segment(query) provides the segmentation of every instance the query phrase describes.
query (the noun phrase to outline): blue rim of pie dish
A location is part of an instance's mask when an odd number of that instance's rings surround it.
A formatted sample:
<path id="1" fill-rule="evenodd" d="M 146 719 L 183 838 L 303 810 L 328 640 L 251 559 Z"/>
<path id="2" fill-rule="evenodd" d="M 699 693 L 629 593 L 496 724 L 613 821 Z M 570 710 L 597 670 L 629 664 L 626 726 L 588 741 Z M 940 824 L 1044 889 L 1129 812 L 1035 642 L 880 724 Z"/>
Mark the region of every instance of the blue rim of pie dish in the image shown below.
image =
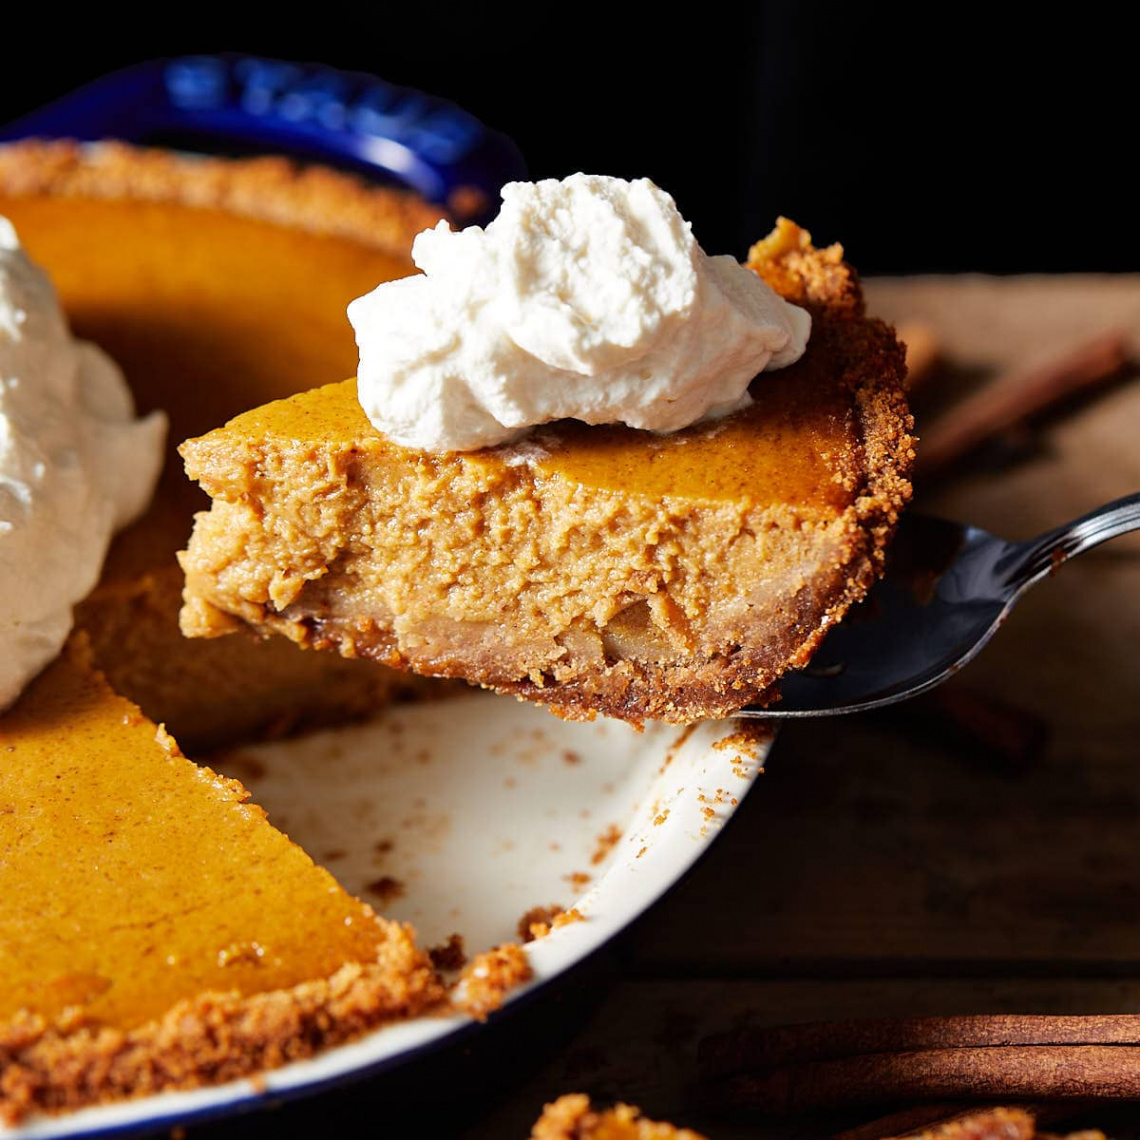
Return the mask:
<path id="1" fill-rule="evenodd" d="M 0 128 L 0 142 L 36 137 L 94 141 L 112 139 L 190 151 L 230 154 L 281 154 L 358 173 L 376 181 L 402 186 L 445 208 L 461 223 L 485 223 L 497 212 L 500 187 L 506 182 L 527 177 L 526 167 L 516 144 L 454 103 L 362 73 L 234 53 L 154 59 L 106 75 Z"/>

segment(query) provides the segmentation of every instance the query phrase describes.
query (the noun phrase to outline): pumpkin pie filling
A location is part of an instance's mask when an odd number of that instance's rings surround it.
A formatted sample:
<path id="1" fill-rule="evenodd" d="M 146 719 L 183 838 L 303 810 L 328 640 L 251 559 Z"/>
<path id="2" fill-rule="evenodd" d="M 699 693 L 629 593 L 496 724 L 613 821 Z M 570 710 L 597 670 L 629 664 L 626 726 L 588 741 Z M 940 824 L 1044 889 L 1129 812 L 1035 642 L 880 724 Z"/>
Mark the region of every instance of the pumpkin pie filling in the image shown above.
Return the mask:
<path id="1" fill-rule="evenodd" d="M 395 1017 L 413 1015 L 441 998 L 443 991 L 428 958 L 415 947 L 410 930 L 377 917 L 267 821 L 241 784 L 184 759 L 173 739 L 112 690 L 91 666 L 85 639 L 80 634 L 0 720 L 0 1030 L 0 1118 L 14 1119 L 31 1109 L 71 1108 L 113 1097 L 234 1078 L 305 1056 Z"/>
<path id="2" fill-rule="evenodd" d="M 408 195 L 368 188 L 327 170 L 300 171 L 281 160 L 228 161 L 188 159 L 111 144 L 83 148 L 68 142 L 27 142 L 0 147 L 0 214 L 12 220 L 30 256 L 51 275 L 75 335 L 98 343 L 123 369 L 141 412 L 161 407 L 169 414 L 171 446 L 156 498 L 146 516 L 115 540 L 99 586 L 77 612 L 77 623 L 90 637 L 96 661 L 111 683 L 195 751 L 300 723 L 332 721 L 366 713 L 409 686 L 409 678 L 369 665 L 296 653 L 287 644 L 240 638 L 216 645 L 187 642 L 177 631 L 183 579 L 173 555 L 186 541 L 194 511 L 207 504 L 182 473 L 173 444 L 260 402 L 290 394 L 353 370 L 356 349 L 343 312 L 349 300 L 378 281 L 405 275 L 414 269 L 408 253 L 413 234 L 439 217 L 436 211 Z"/>

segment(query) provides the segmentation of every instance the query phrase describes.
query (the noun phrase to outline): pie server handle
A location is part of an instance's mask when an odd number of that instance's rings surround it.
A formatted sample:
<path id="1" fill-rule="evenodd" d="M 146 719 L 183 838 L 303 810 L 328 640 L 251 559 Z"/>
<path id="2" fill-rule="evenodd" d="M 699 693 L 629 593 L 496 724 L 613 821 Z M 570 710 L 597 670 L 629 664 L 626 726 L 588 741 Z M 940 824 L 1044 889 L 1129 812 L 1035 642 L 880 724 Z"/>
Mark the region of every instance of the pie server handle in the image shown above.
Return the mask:
<path id="1" fill-rule="evenodd" d="M 111 138 L 188 150 L 231 154 L 280 153 L 360 172 L 411 189 L 430 201 L 444 205 L 461 222 L 482 222 L 497 212 L 501 184 L 526 176 L 526 167 L 515 144 L 453 103 L 361 73 L 229 53 L 149 61 L 102 77 L 0 129 L 0 142 L 29 137 L 65 137 L 88 141 Z"/>

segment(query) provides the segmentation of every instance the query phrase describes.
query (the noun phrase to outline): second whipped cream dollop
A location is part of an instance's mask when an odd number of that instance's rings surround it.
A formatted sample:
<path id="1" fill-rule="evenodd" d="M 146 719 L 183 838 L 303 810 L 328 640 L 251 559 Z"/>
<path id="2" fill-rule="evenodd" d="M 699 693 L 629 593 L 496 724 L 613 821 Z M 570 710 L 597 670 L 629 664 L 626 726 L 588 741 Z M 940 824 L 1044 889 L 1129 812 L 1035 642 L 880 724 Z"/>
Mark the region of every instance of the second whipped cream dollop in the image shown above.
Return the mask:
<path id="1" fill-rule="evenodd" d="M 26 683 L 59 652 L 72 626 L 72 607 L 95 586 L 113 532 L 139 516 L 150 500 L 162 462 L 166 422 L 161 412 L 136 420 L 130 394 L 119 368 L 96 346 L 73 340 L 49 279 L 24 254 L 11 223 L 0 216 L 0 711 L 17 697 Z"/>
<path id="2" fill-rule="evenodd" d="M 473 449 L 507 442 L 532 426 L 564 418 L 668 432 L 746 405 L 748 384 L 761 370 L 789 365 L 803 354 L 810 330 L 810 317 L 729 256 L 709 257 L 699 246 L 670 196 L 646 179 L 633 181 L 577 174 L 565 179 L 505 185 L 501 213 L 486 227 L 453 232 L 444 222 L 416 236 L 412 256 L 423 274 L 384 284 L 348 307 L 360 351 L 359 400 L 375 428 L 405 446 L 441 451 Z"/>

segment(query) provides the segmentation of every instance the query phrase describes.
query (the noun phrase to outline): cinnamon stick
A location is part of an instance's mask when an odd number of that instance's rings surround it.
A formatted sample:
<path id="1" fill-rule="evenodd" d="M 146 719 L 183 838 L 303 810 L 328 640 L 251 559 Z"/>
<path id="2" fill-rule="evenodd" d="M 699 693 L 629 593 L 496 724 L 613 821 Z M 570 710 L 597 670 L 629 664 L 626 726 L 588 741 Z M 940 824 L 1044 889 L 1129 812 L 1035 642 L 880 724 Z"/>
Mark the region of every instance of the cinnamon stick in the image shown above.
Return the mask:
<path id="1" fill-rule="evenodd" d="M 981 443 L 1006 433 L 1068 398 L 1090 389 L 1119 373 L 1128 361 L 1128 335 L 1124 332 L 1115 330 L 1097 336 L 1050 362 L 996 381 L 954 407 L 921 434 L 915 471 L 916 480 L 928 480 L 954 464 Z"/>
<path id="2" fill-rule="evenodd" d="M 929 1049 L 903 1053 L 884 1053 L 780 1066 L 754 1075 L 731 1077 L 717 1088 L 717 1101 L 734 1109 L 779 1114 L 812 1109 L 837 1108 L 905 1100 L 1054 1099 L 1130 1100 L 1140 1098 L 1140 1047 L 1121 1045 L 1013 1045 L 1009 1046 Z"/>
<path id="3" fill-rule="evenodd" d="M 749 1028 L 707 1038 L 700 1042 L 698 1057 L 702 1080 L 713 1080 L 793 1064 L 857 1057 L 872 1054 L 910 1053 L 926 1050 L 980 1049 L 1013 1046 L 1136 1046 L 1140 1051 L 1140 1015 L 1114 1014 L 1089 1016 L 999 1015 L 877 1019 L 806 1023 L 762 1028 Z"/>
<path id="4" fill-rule="evenodd" d="M 896 329 L 896 333 L 905 348 L 907 371 L 906 385 L 908 393 L 912 395 L 923 386 L 935 370 L 941 355 L 941 346 L 936 330 L 929 324 L 919 321 L 901 322 Z"/>

